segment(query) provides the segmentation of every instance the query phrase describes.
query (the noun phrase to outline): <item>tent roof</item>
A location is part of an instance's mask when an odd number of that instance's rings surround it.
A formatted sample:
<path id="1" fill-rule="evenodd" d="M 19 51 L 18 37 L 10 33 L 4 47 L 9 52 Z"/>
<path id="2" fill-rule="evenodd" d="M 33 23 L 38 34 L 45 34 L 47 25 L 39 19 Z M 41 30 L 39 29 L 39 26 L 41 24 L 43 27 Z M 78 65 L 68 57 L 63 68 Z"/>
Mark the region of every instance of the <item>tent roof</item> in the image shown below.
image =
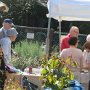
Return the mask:
<path id="1" fill-rule="evenodd" d="M 90 0 L 49 0 L 47 4 L 48 6 L 48 10 L 49 12 L 48 17 L 50 17 L 54 18 L 58 20 L 62 20 L 75 21 L 90 21 Z"/>

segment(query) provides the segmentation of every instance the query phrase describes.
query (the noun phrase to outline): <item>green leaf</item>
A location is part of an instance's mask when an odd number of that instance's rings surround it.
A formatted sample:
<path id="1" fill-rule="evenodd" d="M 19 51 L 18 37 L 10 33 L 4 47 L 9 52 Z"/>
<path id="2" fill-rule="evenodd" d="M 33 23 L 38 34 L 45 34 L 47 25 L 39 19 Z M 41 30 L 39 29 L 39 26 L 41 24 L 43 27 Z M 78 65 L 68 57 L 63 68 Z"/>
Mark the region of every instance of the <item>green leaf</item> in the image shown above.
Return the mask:
<path id="1" fill-rule="evenodd" d="M 70 74 L 70 80 L 74 80 L 74 75 L 71 71 Z"/>
<path id="2" fill-rule="evenodd" d="M 47 76 L 48 82 L 51 83 L 53 82 L 53 75 L 51 74 Z"/>
<path id="3" fill-rule="evenodd" d="M 52 58 L 49 62 L 50 67 L 49 65 L 50 69 L 52 69 L 54 68 L 54 60 Z"/>
<path id="4" fill-rule="evenodd" d="M 74 67 L 78 67 L 78 63 L 75 61 L 74 60 L 72 66 Z"/>
<path id="5" fill-rule="evenodd" d="M 67 65 L 70 65 L 71 63 L 71 57 L 67 57 L 66 62 Z"/>
<path id="6" fill-rule="evenodd" d="M 42 75 L 46 75 L 49 71 L 47 69 L 43 69 L 41 72 Z"/>
<path id="7" fill-rule="evenodd" d="M 65 66 L 63 69 L 64 74 L 65 73 L 67 72 L 67 68 Z"/>

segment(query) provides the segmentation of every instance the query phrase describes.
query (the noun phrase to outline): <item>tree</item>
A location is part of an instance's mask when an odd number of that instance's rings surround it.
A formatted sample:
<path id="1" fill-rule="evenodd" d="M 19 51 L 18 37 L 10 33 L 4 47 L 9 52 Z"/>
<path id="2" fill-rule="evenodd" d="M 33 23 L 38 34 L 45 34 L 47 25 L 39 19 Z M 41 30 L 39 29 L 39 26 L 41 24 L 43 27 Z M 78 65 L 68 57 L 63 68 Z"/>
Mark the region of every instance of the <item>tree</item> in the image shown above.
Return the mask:
<path id="1" fill-rule="evenodd" d="M 20 25 L 30 26 L 45 27 L 45 25 L 47 22 L 46 14 L 47 12 L 47 8 L 45 7 L 37 1 L 35 0 L 12 0 L 14 1 L 10 0 L 3 0 L 3 2 L 4 2 L 8 5 L 10 9 L 8 13 L 2 13 L 2 18 L 0 19 L 3 19 L 7 17 L 8 18 L 12 18 L 15 23 L 15 24 Z M 43 26 L 42 24 L 43 21 Z"/>

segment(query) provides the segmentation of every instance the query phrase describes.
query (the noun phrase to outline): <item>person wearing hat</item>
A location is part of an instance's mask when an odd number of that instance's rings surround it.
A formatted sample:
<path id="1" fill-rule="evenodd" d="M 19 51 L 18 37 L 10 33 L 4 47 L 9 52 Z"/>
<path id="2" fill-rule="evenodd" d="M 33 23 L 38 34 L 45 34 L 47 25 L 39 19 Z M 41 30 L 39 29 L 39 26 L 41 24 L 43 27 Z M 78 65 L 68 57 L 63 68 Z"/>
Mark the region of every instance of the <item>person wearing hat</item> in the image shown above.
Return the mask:
<path id="1" fill-rule="evenodd" d="M 4 56 L 4 60 L 6 65 L 10 64 L 11 56 L 11 43 L 13 40 L 14 42 L 16 38 L 18 33 L 15 28 L 11 27 L 13 26 L 13 23 L 11 19 L 4 19 L 3 24 L 3 26 L 0 30 L 0 42 Z"/>

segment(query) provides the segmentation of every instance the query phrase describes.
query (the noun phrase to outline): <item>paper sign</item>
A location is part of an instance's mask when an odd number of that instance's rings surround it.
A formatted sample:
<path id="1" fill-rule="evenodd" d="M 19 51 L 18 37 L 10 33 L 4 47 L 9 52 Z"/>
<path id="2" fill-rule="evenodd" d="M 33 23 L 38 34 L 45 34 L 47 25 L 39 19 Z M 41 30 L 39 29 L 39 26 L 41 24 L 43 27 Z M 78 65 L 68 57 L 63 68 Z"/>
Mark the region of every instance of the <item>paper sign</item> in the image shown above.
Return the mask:
<path id="1" fill-rule="evenodd" d="M 27 33 L 27 38 L 30 39 L 34 39 L 34 33 Z"/>

